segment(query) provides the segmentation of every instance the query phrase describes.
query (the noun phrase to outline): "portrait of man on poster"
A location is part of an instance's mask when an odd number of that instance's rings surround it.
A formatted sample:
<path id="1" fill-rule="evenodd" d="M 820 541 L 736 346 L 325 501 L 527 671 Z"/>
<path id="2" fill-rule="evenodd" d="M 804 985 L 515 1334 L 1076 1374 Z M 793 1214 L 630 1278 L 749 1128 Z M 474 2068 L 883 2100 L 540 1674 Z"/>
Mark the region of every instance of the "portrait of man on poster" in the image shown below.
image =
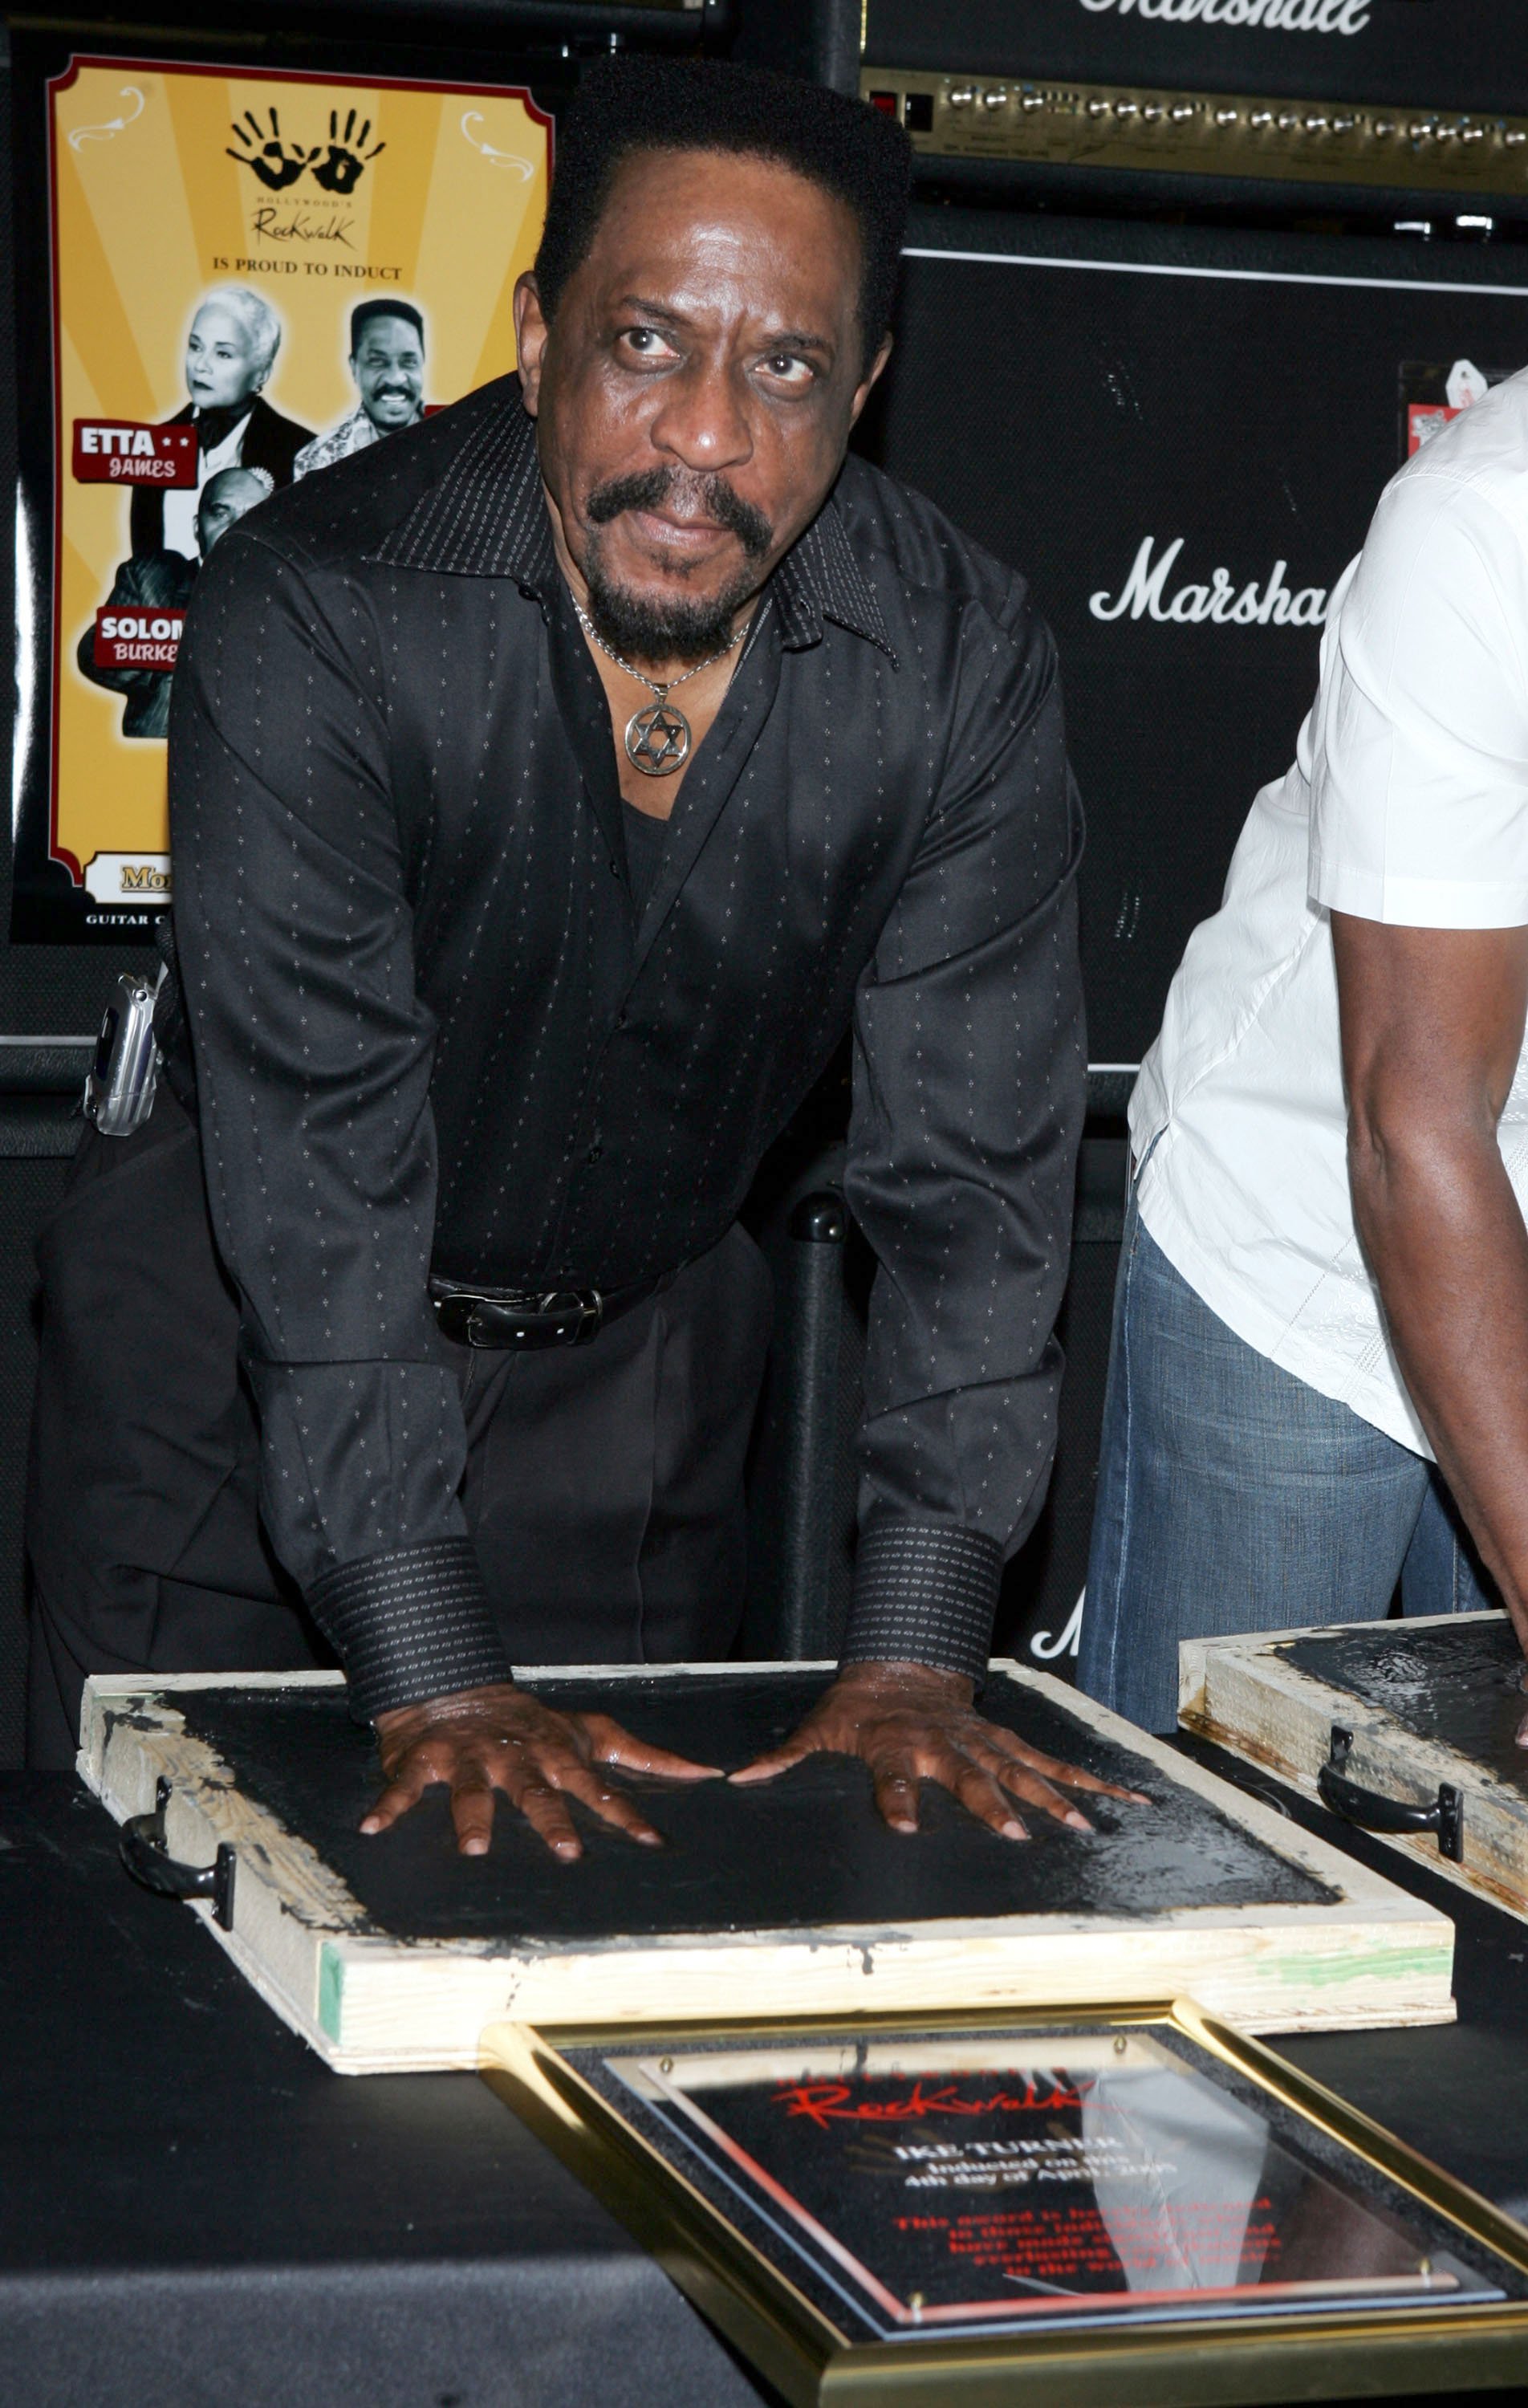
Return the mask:
<path id="1" fill-rule="evenodd" d="M 217 471 L 203 487 L 196 514 L 197 558 L 193 560 L 170 548 L 130 557 L 120 564 L 105 609 L 129 612 L 182 611 L 189 602 L 199 567 L 222 534 L 274 490 L 271 474 L 263 468 L 230 467 Z M 93 683 L 124 697 L 121 735 L 130 739 L 164 739 L 168 730 L 172 668 L 105 666 L 96 659 L 94 621 L 80 635 L 75 657 L 80 673 Z"/>
<path id="2" fill-rule="evenodd" d="M 380 295 L 360 302 L 351 313 L 349 366 L 359 395 L 357 408 L 336 427 L 310 442 L 296 456 L 293 473 L 295 480 L 364 449 L 386 436 L 419 423 L 424 414 L 424 324 L 421 312 L 408 301 Z"/>

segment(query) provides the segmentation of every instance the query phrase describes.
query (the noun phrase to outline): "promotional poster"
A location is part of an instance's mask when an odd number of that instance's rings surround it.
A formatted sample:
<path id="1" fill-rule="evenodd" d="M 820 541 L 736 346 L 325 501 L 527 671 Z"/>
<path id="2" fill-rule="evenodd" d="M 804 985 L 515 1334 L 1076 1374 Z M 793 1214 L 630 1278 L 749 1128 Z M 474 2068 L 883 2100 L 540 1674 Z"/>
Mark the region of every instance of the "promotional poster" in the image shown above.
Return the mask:
<path id="1" fill-rule="evenodd" d="M 164 746 L 177 651 L 201 565 L 227 530 L 278 490 L 407 429 L 515 365 L 511 294 L 537 247 L 550 167 L 551 122 L 525 90 L 307 77 L 182 61 L 78 56 L 33 87 L 46 148 L 47 245 L 19 248 L 32 378 L 24 370 L 18 538 L 19 711 L 14 776 L 16 862 L 12 941 L 121 942 L 147 937 L 172 893 Z"/>

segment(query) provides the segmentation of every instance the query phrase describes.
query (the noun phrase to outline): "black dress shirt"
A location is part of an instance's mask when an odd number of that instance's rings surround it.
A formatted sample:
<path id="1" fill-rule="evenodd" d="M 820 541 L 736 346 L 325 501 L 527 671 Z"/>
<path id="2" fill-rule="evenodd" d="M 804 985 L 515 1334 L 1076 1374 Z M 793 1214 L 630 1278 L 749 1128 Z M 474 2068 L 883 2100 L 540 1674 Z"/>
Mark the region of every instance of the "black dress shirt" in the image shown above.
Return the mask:
<path id="1" fill-rule="evenodd" d="M 1051 1330 L 1064 1279 L 1084 1072 L 1074 900 L 1081 824 L 1066 767 L 1054 650 L 1018 578 L 956 532 L 927 502 L 856 460 L 766 587 L 718 717 L 686 773 L 643 909 L 635 909 L 607 707 L 554 556 L 531 425 L 511 379 L 274 498 L 224 536 L 199 580 L 174 684 L 171 773 L 176 918 L 215 1230 L 243 1298 L 243 1343 L 262 1417 L 264 1509 L 276 1547 L 339 1649 L 366 1713 L 506 1674 L 460 1505 L 464 1417 L 427 1302 L 427 1272 L 502 1286 L 618 1288 L 672 1269 L 721 1240 L 762 1156 L 853 1022 L 855 1072 L 847 1194 L 880 1264 L 871 1305 L 856 1600 L 847 1653 L 977 1671 L 985 1661 L 1002 1564 L 1038 1512 L 1051 1458 L 1060 1361 Z"/>
<path id="2" fill-rule="evenodd" d="M 661 867 L 666 824 L 625 803 L 622 815 L 625 839 L 626 867 L 634 909 L 638 918 L 645 911 Z"/>

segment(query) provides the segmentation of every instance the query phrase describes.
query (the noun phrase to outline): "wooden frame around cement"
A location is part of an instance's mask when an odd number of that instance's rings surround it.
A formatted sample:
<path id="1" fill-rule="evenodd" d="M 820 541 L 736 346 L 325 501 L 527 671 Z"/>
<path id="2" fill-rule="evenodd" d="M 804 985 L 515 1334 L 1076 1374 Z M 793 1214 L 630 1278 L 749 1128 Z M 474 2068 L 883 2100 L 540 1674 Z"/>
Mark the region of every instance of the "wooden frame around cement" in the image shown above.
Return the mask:
<path id="1" fill-rule="evenodd" d="M 1264 1844 L 1338 1893 L 1336 1904 L 1187 1908 L 1129 1921 L 1078 1914 L 929 1923 L 905 1929 L 849 1927 L 578 1943 L 402 1942 L 369 1928 L 361 1904 L 307 1843 L 235 1789 L 229 1769 L 186 1727 L 177 1697 L 208 1687 L 305 1688 L 338 1684 L 338 1673 L 93 1677 L 86 1685 L 79 1766 L 83 1779 L 118 1820 L 153 1809 L 160 1778 L 171 1784 L 164 1835 L 172 1856 L 207 1865 L 225 1841 L 238 1855 L 232 1931 L 220 1929 L 204 1903 L 193 1907 L 264 2000 L 336 2070 L 355 2072 L 477 2066 L 482 2028 L 503 2019 L 532 2025 L 661 2020 L 677 2013 L 713 2018 L 1044 2006 L 1047 2010 L 1184 1994 L 1242 2029 L 1286 2032 L 1451 2020 L 1452 1923 L 1186 1758 L 1045 1674 L 996 1660 L 991 1674 L 1037 1691 L 1230 1815 Z M 613 1688 L 629 1679 L 780 1670 L 778 1664 L 617 1668 L 536 1668 L 525 1681 L 597 1676 Z"/>
<path id="2" fill-rule="evenodd" d="M 1397 1625 L 1314 1627 L 1180 1642 L 1178 1721 L 1183 1727 L 1276 1774 L 1312 1799 L 1319 1799 L 1318 1774 L 1327 1760 L 1334 1721 L 1352 1729 L 1353 1743 L 1345 1770 L 1353 1781 L 1400 1801 L 1426 1803 L 1445 1782 L 1462 1788 L 1465 1797 L 1462 1862 L 1443 1858 L 1432 1833 L 1374 1835 L 1429 1870 L 1528 1922 L 1528 1790 L 1507 1784 L 1437 1742 L 1415 1736 L 1387 1713 L 1290 1664 L 1282 1651 L 1293 1641 L 1331 1637 L 1335 1628 L 1391 1628 L 1397 1637 L 1444 1626 L 1455 1630 L 1470 1622 L 1500 1624 L 1506 1616 L 1496 1614 L 1418 1616 Z"/>

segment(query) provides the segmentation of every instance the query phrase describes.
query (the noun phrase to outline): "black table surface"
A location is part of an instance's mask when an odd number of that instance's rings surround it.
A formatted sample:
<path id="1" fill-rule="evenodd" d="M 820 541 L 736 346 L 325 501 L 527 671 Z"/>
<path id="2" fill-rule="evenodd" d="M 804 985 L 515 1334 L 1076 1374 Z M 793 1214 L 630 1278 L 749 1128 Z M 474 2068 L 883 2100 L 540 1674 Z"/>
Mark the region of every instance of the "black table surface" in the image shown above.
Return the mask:
<path id="1" fill-rule="evenodd" d="M 336 2077 L 276 2019 L 186 1910 L 136 1889 L 118 1866 L 111 1821 L 68 1777 L 0 1774 L 0 2395 L 34 2408 L 754 2408 L 771 2399 L 611 2219 L 471 2074 Z M 1282 1794 L 1297 1818 L 1450 1913 L 1457 1929 L 1456 2026 L 1282 2040 L 1284 2054 L 1510 2212 L 1528 2219 L 1528 1928 Z M 1214 1750 L 1193 1748 L 1221 1771 L 1232 1769 Z"/>

